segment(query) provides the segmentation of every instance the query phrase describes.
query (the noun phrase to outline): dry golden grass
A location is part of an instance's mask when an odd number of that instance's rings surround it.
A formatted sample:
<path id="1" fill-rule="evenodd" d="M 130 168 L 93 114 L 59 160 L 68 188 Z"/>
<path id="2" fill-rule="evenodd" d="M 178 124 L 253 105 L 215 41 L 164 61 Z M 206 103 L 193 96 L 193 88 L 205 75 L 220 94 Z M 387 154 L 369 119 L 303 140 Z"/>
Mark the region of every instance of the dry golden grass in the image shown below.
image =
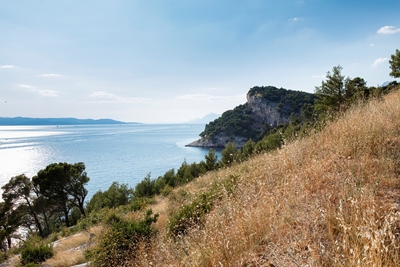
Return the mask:
<path id="1" fill-rule="evenodd" d="M 59 267 L 68 267 L 80 264 L 85 263 L 85 258 L 82 250 L 77 250 L 75 251 L 69 251 L 61 253 L 56 253 L 54 257 L 50 259 L 49 259 L 45 262 L 46 266 Z"/>
<path id="2" fill-rule="evenodd" d="M 86 262 L 83 253 L 86 247 L 95 240 L 90 240 L 90 233 L 92 233 L 96 236 L 100 235 L 103 228 L 100 226 L 90 227 L 89 231 L 81 232 L 72 236 L 66 237 L 61 239 L 57 241 L 54 247 L 54 256 L 46 261 L 45 264 L 54 267 L 68 267 Z"/>
<path id="3" fill-rule="evenodd" d="M 246 162 L 208 174 L 181 188 L 174 190 L 168 198 L 159 197 L 153 208 L 160 216 L 156 226 L 158 233 L 150 246 L 137 251 L 137 261 L 130 266 L 344 266 L 400 266 L 400 120 L 400 91 L 387 95 L 384 100 L 375 100 L 350 110 L 335 122 L 329 123 L 323 131 L 287 144 L 281 149 L 272 153 L 254 156 Z M 188 234 L 178 238 L 171 238 L 166 230 L 170 216 L 184 205 L 191 202 L 199 193 L 216 187 L 222 189 L 212 210 L 207 214 L 203 225 L 189 230 Z M 234 177 L 236 186 L 230 190 L 221 185 Z M 135 218 L 136 214 L 129 214 L 126 218 Z"/>
<path id="4" fill-rule="evenodd" d="M 204 176 L 183 189 L 193 192 L 205 191 L 210 184 L 221 182 L 233 176 L 239 177 L 238 185 L 233 193 L 225 191 L 214 208 L 207 216 L 204 226 L 193 229 L 181 239 L 173 240 L 163 233 L 156 240 L 152 250 L 146 254 L 146 261 L 141 262 L 142 266 L 154 265 L 163 266 L 167 264 L 174 266 L 392 266 L 400 266 L 400 215 L 398 202 L 400 198 L 400 92 L 395 92 L 380 100 L 373 101 L 363 106 L 353 108 L 338 120 L 329 124 L 322 132 L 288 144 L 278 151 L 257 156 L 244 163 Z M 172 211 L 179 209 L 179 199 L 173 197 L 169 206 Z M 189 201 L 182 199 L 181 204 Z"/>

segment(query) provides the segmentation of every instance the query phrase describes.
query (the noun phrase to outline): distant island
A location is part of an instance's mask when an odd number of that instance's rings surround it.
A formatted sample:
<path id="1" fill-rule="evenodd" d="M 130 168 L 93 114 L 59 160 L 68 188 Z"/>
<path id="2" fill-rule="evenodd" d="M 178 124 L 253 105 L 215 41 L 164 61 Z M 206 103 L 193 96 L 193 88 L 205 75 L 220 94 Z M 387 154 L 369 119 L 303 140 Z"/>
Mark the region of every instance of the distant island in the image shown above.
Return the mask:
<path id="1" fill-rule="evenodd" d="M 6 117 L 0 117 L 0 126 L 23 125 L 72 125 L 95 124 L 127 124 L 127 122 L 118 121 L 110 119 L 88 119 L 66 118 L 40 118 L 18 117 L 12 117 L 14 118 Z"/>

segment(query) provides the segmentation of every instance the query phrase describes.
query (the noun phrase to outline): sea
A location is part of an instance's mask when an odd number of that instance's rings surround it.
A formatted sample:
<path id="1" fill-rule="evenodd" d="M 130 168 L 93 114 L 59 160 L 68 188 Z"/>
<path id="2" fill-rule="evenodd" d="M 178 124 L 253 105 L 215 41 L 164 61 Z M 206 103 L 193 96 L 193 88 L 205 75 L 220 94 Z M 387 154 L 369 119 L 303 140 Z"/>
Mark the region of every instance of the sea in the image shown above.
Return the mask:
<path id="1" fill-rule="evenodd" d="M 106 124 L 108 125 L 28 126 L 0 126 L 0 186 L 6 184 L 12 177 L 23 174 L 31 178 L 37 174 L 39 170 L 46 168 L 49 164 L 62 162 L 73 163 L 83 162 L 90 180 L 86 187 L 89 192 L 87 200 L 95 193 L 100 190 L 107 190 L 114 181 L 133 187 L 148 175 L 153 179 L 165 174 L 168 170 L 173 169 L 177 170 L 185 160 L 189 164 L 194 162 L 199 163 L 208 153 L 210 149 L 194 147 L 186 147 L 185 145 L 200 138 L 199 134 L 204 130 L 204 124 Z"/>

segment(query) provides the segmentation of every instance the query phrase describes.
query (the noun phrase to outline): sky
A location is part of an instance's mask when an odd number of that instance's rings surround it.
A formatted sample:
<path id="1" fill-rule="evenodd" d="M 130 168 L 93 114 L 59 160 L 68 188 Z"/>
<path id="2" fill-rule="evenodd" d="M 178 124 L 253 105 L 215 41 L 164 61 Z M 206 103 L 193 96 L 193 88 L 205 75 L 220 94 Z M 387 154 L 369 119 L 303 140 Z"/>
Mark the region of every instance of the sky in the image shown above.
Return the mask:
<path id="1" fill-rule="evenodd" d="M 349 78 L 359 77 L 364 78 L 369 86 L 376 86 L 395 79 L 390 77 L 389 58 L 400 46 L 400 0 L 269 0 L 94 0 L 0 0 L 0 117 L 67 117 L 100 119 L 107 118 L 128 122 L 159 123 L 185 122 L 212 113 L 220 114 L 246 102 L 246 93 L 254 86 L 273 86 L 313 93 L 333 67 L 339 65 L 343 67 L 342 74 Z"/>

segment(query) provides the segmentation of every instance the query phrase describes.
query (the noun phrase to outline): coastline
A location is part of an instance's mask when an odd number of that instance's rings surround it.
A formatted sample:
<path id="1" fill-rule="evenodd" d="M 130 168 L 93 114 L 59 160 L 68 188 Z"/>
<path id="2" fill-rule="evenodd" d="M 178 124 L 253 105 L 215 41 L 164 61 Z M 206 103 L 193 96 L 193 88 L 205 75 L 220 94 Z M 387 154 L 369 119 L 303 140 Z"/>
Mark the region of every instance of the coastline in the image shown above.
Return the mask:
<path id="1" fill-rule="evenodd" d="M 231 142 L 238 148 L 242 148 L 246 143 L 249 140 L 245 138 L 237 136 L 232 137 L 224 136 L 220 135 L 222 136 L 217 136 L 211 139 L 207 138 L 202 138 L 185 145 L 185 147 L 192 147 L 213 148 L 225 148 L 228 143 Z"/>

